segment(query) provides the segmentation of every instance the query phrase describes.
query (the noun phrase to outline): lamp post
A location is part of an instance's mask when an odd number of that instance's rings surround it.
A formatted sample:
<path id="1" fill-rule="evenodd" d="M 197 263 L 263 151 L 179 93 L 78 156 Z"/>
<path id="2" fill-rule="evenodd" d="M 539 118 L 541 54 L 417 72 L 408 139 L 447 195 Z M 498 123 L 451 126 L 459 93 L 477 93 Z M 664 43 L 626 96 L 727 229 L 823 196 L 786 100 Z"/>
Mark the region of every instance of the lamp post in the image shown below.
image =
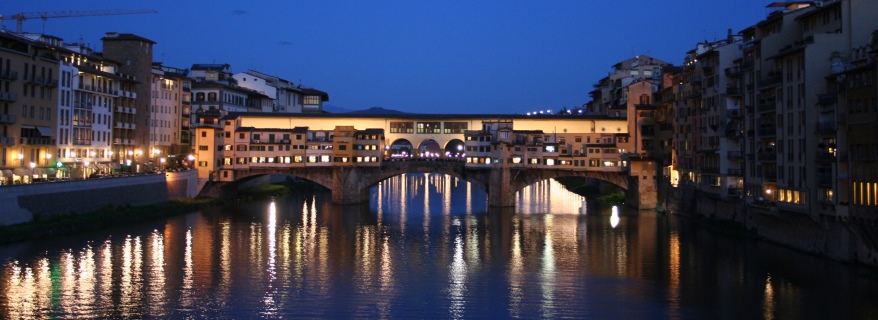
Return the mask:
<path id="1" fill-rule="evenodd" d="M 23 157 L 24 157 L 23 153 L 19 153 L 18 155 L 18 159 L 20 162 L 20 166 L 24 167 L 23 166 Z"/>
<path id="2" fill-rule="evenodd" d="M 36 165 L 34 162 L 30 162 L 31 173 L 30 182 L 33 183 L 34 181 L 34 175 L 35 177 L 34 169 Z"/>
<path id="3" fill-rule="evenodd" d="M 156 148 L 153 148 L 152 151 L 154 159 L 155 157 L 155 162 L 153 162 L 153 166 L 156 165 L 154 164 L 160 160 L 158 158 L 160 154 L 160 150 Z"/>
<path id="4" fill-rule="evenodd" d="M 142 151 L 139 149 L 138 148 L 135 152 L 135 163 L 139 163 L 138 164 L 137 172 L 140 172 L 139 162 L 136 160 L 142 155 Z"/>
<path id="5" fill-rule="evenodd" d="M 164 158 L 160 158 L 161 168 L 160 166 L 161 171 L 164 171 L 164 165 L 166 161 L 167 160 L 163 157 Z"/>

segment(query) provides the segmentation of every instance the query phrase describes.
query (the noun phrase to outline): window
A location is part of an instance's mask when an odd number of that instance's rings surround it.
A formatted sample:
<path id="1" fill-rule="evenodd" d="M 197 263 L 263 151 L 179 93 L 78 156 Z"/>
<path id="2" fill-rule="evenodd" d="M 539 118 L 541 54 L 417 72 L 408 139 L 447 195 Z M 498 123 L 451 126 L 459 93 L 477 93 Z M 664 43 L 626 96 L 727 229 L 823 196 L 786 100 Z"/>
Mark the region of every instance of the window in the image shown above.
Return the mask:
<path id="1" fill-rule="evenodd" d="M 444 125 L 444 132 L 445 134 L 464 133 L 465 130 L 467 130 L 467 123 L 465 122 L 445 122 Z"/>
<path id="2" fill-rule="evenodd" d="M 413 123 L 411 122 L 391 122 L 390 125 L 390 132 L 393 133 L 413 133 Z"/>
<path id="3" fill-rule="evenodd" d="M 419 122 L 417 125 L 417 133 L 421 134 L 426 133 L 441 133 L 441 123 L 439 122 Z"/>
<path id="4" fill-rule="evenodd" d="M 200 151 L 206 151 L 208 150 L 208 146 L 204 145 L 200 145 L 199 148 Z"/>
<path id="5" fill-rule="evenodd" d="M 320 102 L 320 97 L 315 95 L 308 95 L 303 97 L 303 104 L 306 105 L 319 105 L 321 101 Z"/>

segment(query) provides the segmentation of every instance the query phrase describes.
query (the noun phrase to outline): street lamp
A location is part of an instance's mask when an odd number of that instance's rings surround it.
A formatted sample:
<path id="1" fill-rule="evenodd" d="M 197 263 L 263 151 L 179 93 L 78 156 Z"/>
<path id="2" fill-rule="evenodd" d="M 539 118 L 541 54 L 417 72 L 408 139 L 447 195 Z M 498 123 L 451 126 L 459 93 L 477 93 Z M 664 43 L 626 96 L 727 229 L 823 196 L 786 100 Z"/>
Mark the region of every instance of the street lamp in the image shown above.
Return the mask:
<path id="1" fill-rule="evenodd" d="M 164 165 L 166 161 L 166 159 L 164 158 L 160 158 L 161 168 L 162 172 L 164 169 Z"/>
<path id="2" fill-rule="evenodd" d="M 34 169 L 36 165 L 34 162 L 30 162 L 31 174 L 31 183 L 33 183 L 34 182 L 33 177 L 35 176 Z"/>
<path id="3" fill-rule="evenodd" d="M 20 162 L 20 166 L 23 166 L 23 157 L 24 157 L 22 153 L 19 153 L 18 156 L 18 158 Z"/>

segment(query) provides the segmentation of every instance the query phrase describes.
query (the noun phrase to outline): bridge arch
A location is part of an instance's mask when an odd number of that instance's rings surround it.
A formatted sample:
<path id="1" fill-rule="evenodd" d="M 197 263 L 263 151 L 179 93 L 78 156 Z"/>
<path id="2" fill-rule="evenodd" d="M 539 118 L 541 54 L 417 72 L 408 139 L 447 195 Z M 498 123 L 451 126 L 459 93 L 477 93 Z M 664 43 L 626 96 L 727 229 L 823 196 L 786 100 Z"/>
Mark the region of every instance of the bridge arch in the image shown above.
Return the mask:
<path id="1" fill-rule="evenodd" d="M 445 174 L 458 178 L 486 191 L 490 206 L 501 207 L 514 206 L 515 193 L 540 181 L 559 177 L 568 176 L 592 178 L 612 184 L 626 190 L 626 199 L 632 199 L 632 203 L 644 208 L 652 205 L 644 200 L 655 196 L 655 191 L 648 182 L 641 183 L 636 176 L 629 176 L 626 172 L 588 171 L 567 169 L 515 167 L 503 167 L 477 168 L 467 167 L 463 161 L 444 159 L 429 159 L 408 158 L 386 161 L 379 166 L 351 166 L 250 168 L 246 170 L 234 170 L 234 180 L 240 180 L 252 176 L 271 174 L 282 174 L 294 176 L 309 180 L 332 191 L 333 202 L 341 204 L 363 203 L 369 200 L 371 187 L 394 176 L 412 172 Z M 223 188 L 231 192 L 236 191 Z"/>
<path id="2" fill-rule="evenodd" d="M 544 169 L 542 170 L 528 170 L 520 171 L 511 184 L 513 193 L 520 191 L 526 187 L 545 180 L 560 177 L 578 177 L 591 178 L 609 183 L 627 191 L 629 188 L 629 183 L 626 175 L 622 175 L 617 172 L 574 171 L 561 169 L 549 170 Z"/>

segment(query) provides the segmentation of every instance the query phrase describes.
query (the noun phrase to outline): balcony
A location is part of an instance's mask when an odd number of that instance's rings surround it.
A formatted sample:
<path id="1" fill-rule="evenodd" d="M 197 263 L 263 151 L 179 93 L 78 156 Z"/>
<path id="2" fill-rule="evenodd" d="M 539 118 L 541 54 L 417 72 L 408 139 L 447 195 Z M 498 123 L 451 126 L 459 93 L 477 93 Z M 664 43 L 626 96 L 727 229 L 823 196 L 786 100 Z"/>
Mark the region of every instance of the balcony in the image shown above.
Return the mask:
<path id="1" fill-rule="evenodd" d="M 17 100 L 17 96 L 15 93 L 9 92 L 0 92 L 0 101 L 5 101 L 14 102 Z"/>
<path id="2" fill-rule="evenodd" d="M 817 128 L 816 132 L 819 133 L 835 133 L 837 129 L 837 124 L 833 121 L 822 121 L 818 123 L 817 124 Z"/>
<path id="3" fill-rule="evenodd" d="M 764 102 L 762 101 L 758 104 L 759 112 L 765 113 L 770 112 L 775 112 L 777 107 L 775 102 L 773 100 L 771 101 L 766 101 Z"/>
<path id="4" fill-rule="evenodd" d="M 23 137 L 21 138 L 20 139 L 20 144 L 25 145 L 54 145 L 55 143 L 55 139 L 53 138 L 42 137 L 38 138 L 34 137 Z"/>
<path id="5" fill-rule="evenodd" d="M 770 152 L 760 152 L 762 153 L 758 153 L 757 158 L 758 160 L 763 161 L 776 161 L 777 155 L 776 153 Z"/>
<path id="6" fill-rule="evenodd" d="M 726 116 L 729 118 L 738 118 L 742 117 L 742 113 L 740 109 L 730 109 L 726 110 Z"/>
<path id="7" fill-rule="evenodd" d="M 729 96 L 741 96 L 742 94 L 742 90 L 737 86 L 727 86 L 726 90 L 726 94 Z"/>
<path id="8" fill-rule="evenodd" d="M 730 176 L 742 177 L 743 176 L 742 171 L 740 168 L 731 168 L 727 169 L 727 175 Z"/>
<path id="9" fill-rule="evenodd" d="M 725 72 L 726 76 L 731 77 L 737 77 L 743 74 L 744 71 L 742 67 L 738 66 L 733 66 L 735 67 L 730 67 L 725 69 Z"/>
<path id="10" fill-rule="evenodd" d="M 817 179 L 817 183 L 818 187 L 822 188 L 826 188 L 828 189 L 833 187 L 833 180 L 831 175 L 825 174 L 818 174 Z"/>
<path id="11" fill-rule="evenodd" d="M 834 162 L 836 158 L 836 154 L 830 152 L 824 151 L 817 153 L 816 160 L 820 162 Z"/>
<path id="12" fill-rule="evenodd" d="M 0 145 L 5 146 L 10 146 L 15 145 L 15 139 L 12 137 L 0 137 Z"/>
<path id="13" fill-rule="evenodd" d="M 701 173 L 706 174 L 719 174 L 720 172 L 720 171 L 719 167 L 702 167 L 701 169 Z"/>
<path id="14" fill-rule="evenodd" d="M 766 137 L 771 137 L 776 136 L 776 130 L 777 128 L 773 126 L 769 127 L 760 127 L 758 131 L 759 136 Z"/>
<path id="15" fill-rule="evenodd" d="M 780 84 L 781 84 L 782 80 L 782 76 L 779 74 L 769 73 L 767 77 L 763 80 L 759 82 L 759 88 L 762 89 L 766 89 L 771 88 Z"/>
<path id="16" fill-rule="evenodd" d="M 136 114 L 136 109 L 132 107 L 127 107 L 117 106 L 115 109 L 115 111 L 119 113 Z"/>
<path id="17" fill-rule="evenodd" d="M 741 160 L 742 158 L 742 152 L 740 151 L 728 151 L 727 154 L 727 159 L 730 160 Z"/>
<path id="18" fill-rule="evenodd" d="M 729 139 L 739 139 L 742 137 L 742 133 L 740 130 L 736 129 L 727 129 L 725 132 L 725 137 Z"/>
<path id="19" fill-rule="evenodd" d="M 53 87 L 57 87 L 58 83 L 58 81 L 50 78 L 42 77 L 31 76 L 28 78 L 27 76 L 25 79 L 26 82 L 43 86 Z"/>
<path id="20" fill-rule="evenodd" d="M 18 73 L 14 71 L 8 70 L 3 70 L 5 71 L 0 71 L 0 79 L 4 80 L 13 81 L 17 80 Z"/>
<path id="21" fill-rule="evenodd" d="M 6 114 L 8 115 L 0 115 L 0 123 L 7 123 L 11 124 L 15 123 L 17 119 L 15 115 L 10 115 Z"/>
<path id="22" fill-rule="evenodd" d="M 837 102 L 837 94 L 819 94 L 817 95 L 818 99 L 818 104 L 822 107 L 833 107 Z"/>

